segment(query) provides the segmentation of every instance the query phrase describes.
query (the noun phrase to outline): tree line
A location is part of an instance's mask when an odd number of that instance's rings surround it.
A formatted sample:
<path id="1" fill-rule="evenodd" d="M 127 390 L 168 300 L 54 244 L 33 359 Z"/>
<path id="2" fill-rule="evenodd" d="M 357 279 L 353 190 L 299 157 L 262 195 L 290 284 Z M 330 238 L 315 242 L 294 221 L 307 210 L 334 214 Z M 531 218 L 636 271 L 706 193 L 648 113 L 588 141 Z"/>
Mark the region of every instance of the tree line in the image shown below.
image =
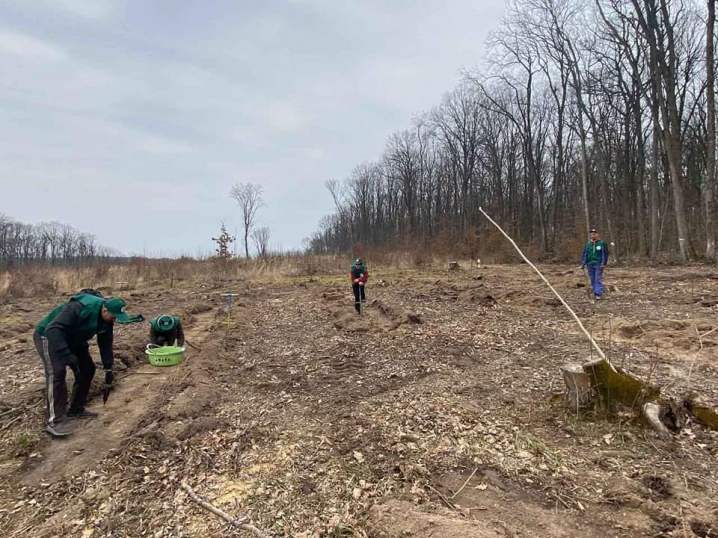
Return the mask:
<path id="1" fill-rule="evenodd" d="M 116 252 L 99 244 L 93 235 L 81 232 L 66 224 L 55 222 L 35 224 L 24 224 L 0 213 L 0 269 L 5 270 L 29 264 L 43 264 L 53 266 L 63 266 L 87 264 L 116 257 Z"/>
<path id="2" fill-rule="evenodd" d="M 597 227 L 615 244 L 614 255 L 658 256 L 661 251 L 675 251 L 685 261 L 702 257 L 715 261 L 715 75 L 714 40 L 715 0 L 511 0 L 501 23 L 490 35 L 488 51 L 480 69 L 463 72 L 460 83 L 431 110 L 418 114 L 409 127 L 392 135 L 377 160 L 359 164 L 346 179 L 326 182 L 335 204 L 334 212 L 320 220 L 319 228 L 308 240 L 309 250 L 316 253 L 346 251 L 359 244 L 391 247 L 445 245 L 456 247 L 484 236 L 488 226 L 477 210 L 482 207 L 522 244 L 535 244 L 546 258 L 559 249 L 564 238 L 585 237 L 589 228 Z"/>

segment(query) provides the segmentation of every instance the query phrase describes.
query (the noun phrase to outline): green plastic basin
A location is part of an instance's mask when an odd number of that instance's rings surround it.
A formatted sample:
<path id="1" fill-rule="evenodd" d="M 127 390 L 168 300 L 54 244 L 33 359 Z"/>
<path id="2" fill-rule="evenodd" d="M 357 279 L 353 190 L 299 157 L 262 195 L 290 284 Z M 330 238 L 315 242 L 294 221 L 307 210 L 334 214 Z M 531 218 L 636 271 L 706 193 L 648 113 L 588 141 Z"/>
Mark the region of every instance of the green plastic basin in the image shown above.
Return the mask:
<path id="1" fill-rule="evenodd" d="M 149 347 L 144 351 L 148 356 L 150 364 L 154 366 L 172 366 L 181 363 L 183 359 L 183 354 L 185 347 L 167 346 L 162 347 Z"/>

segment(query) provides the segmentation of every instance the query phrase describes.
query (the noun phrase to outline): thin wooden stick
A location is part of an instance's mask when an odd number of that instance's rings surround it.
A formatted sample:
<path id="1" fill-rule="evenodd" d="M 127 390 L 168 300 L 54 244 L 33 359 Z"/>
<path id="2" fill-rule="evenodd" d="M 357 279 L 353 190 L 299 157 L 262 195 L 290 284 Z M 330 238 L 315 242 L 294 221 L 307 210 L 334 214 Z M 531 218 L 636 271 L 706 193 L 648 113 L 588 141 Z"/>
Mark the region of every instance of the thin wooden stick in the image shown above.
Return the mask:
<path id="1" fill-rule="evenodd" d="M 137 371 L 133 371 L 116 378 L 119 380 L 129 377 L 133 375 L 162 375 L 162 372 L 149 372 Z"/>
<path id="2" fill-rule="evenodd" d="M 718 331 L 718 327 L 715 328 L 706 332 L 701 335 L 700 334 L 700 338 L 702 338 L 711 334 L 717 331 Z"/>
<path id="3" fill-rule="evenodd" d="M 448 500 L 445 496 L 430 484 L 427 484 L 427 487 L 436 493 L 445 504 L 450 508 L 460 513 L 461 513 L 459 509 L 457 509 L 455 505 Z"/>
<path id="4" fill-rule="evenodd" d="M 690 388 L 690 383 L 693 370 L 699 355 L 702 353 L 704 347 L 703 344 L 703 335 L 700 334 L 695 318 L 692 318 L 694 328 L 698 338 L 699 346 L 700 346 L 698 352 L 696 352 L 690 366 L 686 381 L 686 388 Z"/>
<path id="5" fill-rule="evenodd" d="M 186 491 L 191 499 L 202 507 L 218 516 L 226 521 L 231 525 L 250 532 L 261 538 L 270 538 L 268 535 L 253 525 L 245 522 L 249 519 L 247 516 L 242 516 L 238 518 L 234 518 L 230 515 L 199 497 L 189 485 L 183 482 L 181 487 Z"/>
<path id="6" fill-rule="evenodd" d="M 477 466 L 459 490 L 455 493 L 454 493 L 450 499 L 453 499 L 461 493 L 461 492 L 466 486 L 476 473 L 478 471 L 478 467 Z"/>
<path id="7" fill-rule="evenodd" d="M 7 429 L 13 424 L 22 418 L 22 415 L 19 415 L 13 419 L 1 428 L 0 427 L 0 431 L 3 431 Z"/>
<path id="8" fill-rule="evenodd" d="M 565 301 L 544 276 L 528 258 L 524 254 L 509 235 L 479 206 L 479 211 L 500 231 L 513 246 L 527 264 L 529 264 L 540 277 L 547 285 L 572 316 L 582 331 L 589 340 L 592 346 L 597 352 L 600 357 L 616 372 L 615 368 L 611 363 L 593 338 L 586 329 L 578 317 Z"/>
<path id="9" fill-rule="evenodd" d="M 6 415 L 11 414 L 16 411 L 20 410 L 20 408 L 19 408 L 15 407 L 17 408 L 12 408 L 2 413 L 0 413 L 0 417 L 2 417 Z"/>

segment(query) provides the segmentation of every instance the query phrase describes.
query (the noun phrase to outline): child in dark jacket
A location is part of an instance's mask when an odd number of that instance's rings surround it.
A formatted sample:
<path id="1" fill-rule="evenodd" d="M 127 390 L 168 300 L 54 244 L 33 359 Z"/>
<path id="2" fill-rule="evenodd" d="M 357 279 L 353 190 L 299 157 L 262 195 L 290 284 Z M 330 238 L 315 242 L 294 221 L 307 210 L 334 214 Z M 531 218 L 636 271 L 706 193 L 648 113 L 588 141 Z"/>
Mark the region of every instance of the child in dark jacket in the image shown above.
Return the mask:
<path id="1" fill-rule="evenodd" d="M 183 347 L 185 342 L 184 333 L 179 317 L 167 315 L 163 315 L 150 320 L 150 342 L 155 345 L 162 346 L 174 346 L 176 342 L 178 347 Z"/>
<path id="2" fill-rule="evenodd" d="M 368 268 L 364 264 L 361 258 L 357 258 L 350 270 L 350 275 L 355 301 L 355 309 L 357 313 L 361 313 L 361 303 L 366 302 L 365 289 L 365 285 L 369 277 Z"/>

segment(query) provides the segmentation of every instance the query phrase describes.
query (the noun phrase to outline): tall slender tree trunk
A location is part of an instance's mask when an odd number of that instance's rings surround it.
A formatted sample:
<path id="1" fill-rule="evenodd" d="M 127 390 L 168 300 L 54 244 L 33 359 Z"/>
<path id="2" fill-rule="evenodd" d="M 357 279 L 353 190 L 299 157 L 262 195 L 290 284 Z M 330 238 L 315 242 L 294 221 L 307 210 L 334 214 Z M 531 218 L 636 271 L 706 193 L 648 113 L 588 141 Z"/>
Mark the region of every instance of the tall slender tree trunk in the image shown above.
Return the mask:
<path id="1" fill-rule="evenodd" d="M 608 178 L 607 161 L 601 153 L 602 159 L 602 164 L 599 165 L 601 169 L 601 178 L 600 183 L 604 214 L 607 227 L 608 238 L 612 241 L 618 239 L 614 233 L 611 215 L 611 209 L 610 190 Z M 609 251 L 613 256 L 615 262 L 619 259 L 619 258 L 616 246 Z"/>
<path id="2" fill-rule="evenodd" d="M 585 129 L 581 125 L 580 130 L 581 160 L 581 176 L 584 212 L 586 227 L 586 232 L 587 236 L 591 227 L 589 207 L 588 186 L 588 155 L 586 145 L 586 134 Z M 581 116 L 579 113 L 579 122 L 583 121 Z"/>
<path id="3" fill-rule="evenodd" d="M 645 175 L 646 163 L 645 137 L 643 131 L 643 117 L 640 105 L 640 100 L 637 96 L 634 108 L 634 127 L 636 131 L 637 159 L 635 167 L 634 178 L 637 185 L 638 196 L 637 196 L 635 212 L 638 223 L 638 250 L 641 256 L 648 254 L 647 243 L 647 235 L 645 215 L 646 205 Z M 639 95 L 639 86 L 635 83 L 636 95 Z"/>
<path id="4" fill-rule="evenodd" d="M 646 231 L 645 214 L 646 200 L 644 182 L 645 158 L 643 158 L 638 177 L 638 196 L 636 204 L 636 217 L 638 220 L 638 251 L 643 257 L 646 253 Z"/>
<path id="5" fill-rule="evenodd" d="M 714 194 L 716 161 L 715 150 L 715 83 L 714 60 L 714 29 L 716 0 L 707 0 L 708 9 L 707 32 L 706 37 L 707 109 L 707 175 L 704 188 L 705 196 L 706 258 L 712 261 L 716 259 L 715 233 L 713 216 L 714 210 Z"/>
<path id="6" fill-rule="evenodd" d="M 678 236 L 679 248 L 683 262 L 691 260 L 690 243 L 690 236 L 686 219 L 683 186 L 682 161 L 682 145 L 679 140 L 671 140 L 671 144 L 668 149 L 668 162 L 673 195 L 674 207 Z M 666 135 L 670 137 L 671 133 Z"/>
<path id="7" fill-rule="evenodd" d="M 656 258 L 658 253 L 660 238 L 659 211 L 660 213 L 659 184 L 658 175 L 660 156 L 660 129 L 658 117 L 658 106 L 655 96 L 652 102 L 652 121 L 653 125 L 652 148 L 652 161 L 650 175 L 650 232 L 651 236 L 650 247 L 650 255 L 652 259 Z"/>

